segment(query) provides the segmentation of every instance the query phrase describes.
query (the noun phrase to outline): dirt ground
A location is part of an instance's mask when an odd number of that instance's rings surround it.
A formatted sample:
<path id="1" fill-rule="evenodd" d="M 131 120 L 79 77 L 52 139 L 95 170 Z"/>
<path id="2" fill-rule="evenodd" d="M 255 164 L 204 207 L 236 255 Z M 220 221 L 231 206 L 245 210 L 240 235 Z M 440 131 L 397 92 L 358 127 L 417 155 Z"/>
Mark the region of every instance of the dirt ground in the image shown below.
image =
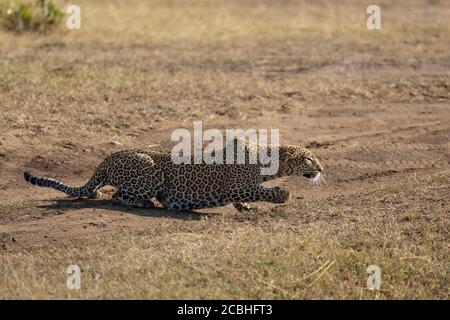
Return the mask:
<path id="1" fill-rule="evenodd" d="M 159 232 L 175 240 L 185 232 L 204 237 L 222 234 L 243 228 L 269 233 L 302 231 L 295 239 L 327 246 L 327 240 L 320 233 L 331 235 L 330 256 L 372 248 L 374 244 L 367 237 L 390 236 L 389 230 L 371 233 L 369 223 L 378 216 L 374 229 L 393 226 L 398 235 L 379 247 L 379 264 L 394 265 L 410 258 L 416 263 L 429 260 L 429 269 L 418 272 L 417 264 L 392 274 L 379 298 L 448 298 L 450 178 L 450 58 L 449 30 L 450 8 L 444 1 L 413 1 L 402 16 L 402 5 L 384 1 L 383 30 L 369 32 L 365 27 L 365 6 L 350 0 L 336 7 L 301 1 L 303 9 L 295 19 L 289 15 L 297 9 L 298 2 L 282 1 L 276 5 L 264 1 L 246 17 L 251 1 L 246 5 L 233 2 L 218 9 L 206 0 L 196 6 L 166 4 L 153 16 L 157 21 L 136 22 L 140 4 L 131 9 L 111 1 L 104 16 L 114 19 L 120 11 L 130 28 L 114 26 L 109 28 L 94 19 L 101 6 L 83 2 L 86 7 L 85 35 L 61 31 L 52 36 L 0 34 L 3 43 L 0 47 L 0 246 L 3 297 L 121 297 L 120 291 L 73 296 L 62 289 L 38 291 L 44 284 L 35 283 L 35 290 L 13 293 L 23 287 L 6 278 L 21 255 L 40 257 L 46 252 L 86 247 L 93 243 L 123 243 L 113 237 L 123 234 L 159 239 Z M 73 200 L 54 190 L 27 185 L 22 177 L 25 169 L 75 185 L 84 183 L 105 155 L 123 149 L 155 144 L 169 148 L 171 131 L 181 127 L 192 129 L 194 120 L 202 120 L 205 128 L 280 128 L 282 144 L 305 144 L 322 161 L 327 185 L 311 188 L 304 177 L 283 178 L 271 184 L 287 187 L 293 195 L 292 202 L 278 206 L 260 202 L 257 213 L 239 213 L 231 206 L 194 212 L 178 212 L 157 208 L 145 210 L 118 207 L 108 201 L 114 189 L 106 187 L 100 200 Z M 330 267 L 328 278 L 294 290 L 288 279 L 268 273 L 256 291 L 241 278 L 225 278 L 235 287 L 242 281 L 242 291 L 210 292 L 206 287 L 193 294 L 197 284 L 178 283 L 177 291 L 144 291 L 140 297 L 295 298 L 374 298 L 348 288 L 364 288 L 364 262 L 359 268 L 360 277 L 355 281 L 345 272 L 345 258 Z M 315 260 L 321 252 L 315 246 L 310 253 L 317 265 L 304 267 L 311 272 L 324 264 L 326 259 Z M 334 267 L 341 282 L 349 281 L 352 285 L 341 287 L 332 281 Z M 159 19 L 166 21 L 159 34 L 154 31 Z M 404 276 L 416 277 L 420 278 L 415 288 Z M 179 22 L 163 20 L 171 12 L 179 18 Z M 246 241 L 259 243 L 263 237 L 249 235 Z M 355 227 L 352 236 L 343 231 L 348 224 Z M 299 31 L 294 25 L 297 18 L 304 18 Z M 327 24 L 317 23 L 328 16 L 333 20 Z M 301 261 L 310 261 L 306 248 Z M 430 249 L 419 249 L 429 241 Z M 218 270 L 226 269 L 227 261 Z"/>
<path id="2" fill-rule="evenodd" d="M 236 128 L 280 128 L 283 143 L 307 145 L 323 163 L 328 185 L 310 189 L 305 178 L 283 178 L 279 184 L 291 190 L 296 198 L 326 199 L 341 194 L 349 195 L 413 175 L 428 175 L 433 173 L 448 172 L 450 157 L 449 149 L 450 121 L 449 104 L 439 103 L 433 105 L 416 105 L 396 104 L 389 108 L 378 106 L 355 106 L 343 106 L 338 110 L 325 106 L 307 111 L 284 110 L 273 114 L 263 114 L 245 121 L 232 121 Z M 168 211 L 163 209 L 145 210 L 125 209 L 113 205 L 107 200 L 111 195 L 113 188 L 106 188 L 102 200 L 72 200 L 54 190 L 34 187 L 25 183 L 22 178 L 23 171 L 30 169 L 39 174 L 47 173 L 76 185 L 84 183 L 104 155 L 118 150 L 160 142 L 169 149 L 171 132 L 178 127 L 177 123 L 164 123 L 159 128 L 146 130 L 136 138 L 134 143 L 117 145 L 113 142 L 83 141 L 76 133 L 62 140 L 48 138 L 41 141 L 43 145 L 37 149 L 22 140 L 6 134 L 2 135 L 2 146 L 7 152 L 2 158 L 2 173 L 1 197 L 9 207 L 0 217 L 3 247 L 17 244 L 25 247 L 43 242 L 57 242 L 69 239 L 89 237 L 123 228 L 143 230 L 165 219 L 196 219 L 195 215 Z M 205 213 L 230 214 L 239 214 L 230 206 L 224 208 L 200 210 Z M 212 128 L 226 128 L 230 123 L 226 120 L 207 122 Z M 50 155 L 45 146 L 61 146 Z M 22 206 L 21 210 L 14 209 L 15 205 Z M 448 185 L 443 191 L 448 191 Z"/>

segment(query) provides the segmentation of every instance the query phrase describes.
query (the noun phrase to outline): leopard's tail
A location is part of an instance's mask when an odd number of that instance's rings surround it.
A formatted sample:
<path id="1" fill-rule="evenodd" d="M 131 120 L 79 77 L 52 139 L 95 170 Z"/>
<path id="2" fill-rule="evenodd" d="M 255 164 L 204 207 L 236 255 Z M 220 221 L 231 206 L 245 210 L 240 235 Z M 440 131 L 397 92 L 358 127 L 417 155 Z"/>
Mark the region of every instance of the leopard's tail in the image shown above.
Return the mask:
<path id="1" fill-rule="evenodd" d="M 91 196 L 95 194 L 97 189 L 105 185 L 107 176 L 106 171 L 100 166 L 94 173 L 89 180 L 85 185 L 80 187 L 76 187 L 64 184 L 64 183 L 51 178 L 34 176 L 31 172 L 24 172 L 24 177 L 26 181 L 34 185 L 52 188 L 57 190 L 63 192 L 72 197 Z"/>

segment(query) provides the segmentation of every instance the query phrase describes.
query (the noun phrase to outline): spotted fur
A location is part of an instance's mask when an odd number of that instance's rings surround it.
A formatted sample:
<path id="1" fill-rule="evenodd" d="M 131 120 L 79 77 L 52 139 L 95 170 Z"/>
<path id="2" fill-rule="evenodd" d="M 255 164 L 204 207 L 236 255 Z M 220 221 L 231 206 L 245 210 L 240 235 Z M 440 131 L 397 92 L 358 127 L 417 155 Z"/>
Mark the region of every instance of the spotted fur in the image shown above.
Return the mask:
<path id="1" fill-rule="evenodd" d="M 157 147 L 121 151 L 107 156 L 97 168 L 85 186 L 77 187 L 70 186 L 54 179 L 34 176 L 31 172 L 24 172 L 25 180 L 34 185 L 53 188 L 67 194 L 72 197 L 84 197 L 95 198 L 100 195 L 99 189 L 106 185 L 112 185 L 117 189 L 112 197 L 112 201 L 117 204 L 143 208 L 150 208 L 154 206 L 152 199 L 157 198 L 166 208 L 178 210 L 190 210 L 227 205 L 232 202 L 238 211 L 250 210 L 251 206 L 246 202 L 265 201 L 275 203 L 285 203 L 290 197 L 290 192 L 280 187 L 269 188 L 264 186 L 263 182 L 285 176 L 298 175 L 304 176 L 309 178 L 317 176 L 322 172 L 322 166 L 310 151 L 303 147 L 287 145 L 279 147 L 279 169 L 277 174 L 271 176 L 261 175 L 262 166 L 259 162 L 255 164 L 173 164 L 170 153 Z M 257 152 L 259 147 L 246 145 L 244 150 L 247 158 L 251 152 Z M 269 145 L 268 149 L 269 153 L 274 147 Z"/>

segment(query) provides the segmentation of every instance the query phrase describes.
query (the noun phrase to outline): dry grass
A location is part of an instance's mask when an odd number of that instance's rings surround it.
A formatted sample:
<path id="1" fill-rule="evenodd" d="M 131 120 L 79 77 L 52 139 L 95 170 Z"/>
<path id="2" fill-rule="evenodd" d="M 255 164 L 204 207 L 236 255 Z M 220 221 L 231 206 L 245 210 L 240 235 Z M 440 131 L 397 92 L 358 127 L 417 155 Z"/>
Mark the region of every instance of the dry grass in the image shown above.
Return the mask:
<path id="1" fill-rule="evenodd" d="M 81 2 L 83 25 L 80 31 L 62 30 L 52 38 L 33 35 L 17 36 L 0 31 L 2 58 L 0 66 L 0 103 L 2 107 L 0 125 L 5 128 L 22 129 L 38 134 L 64 134 L 68 129 L 117 134 L 132 123 L 152 125 L 160 120 L 203 118 L 206 112 L 210 118 L 226 115 L 232 119 L 254 114 L 256 110 L 264 110 L 283 105 L 291 106 L 369 102 L 381 103 L 446 101 L 449 97 L 449 46 L 448 42 L 450 9 L 446 1 L 429 3 L 425 1 L 383 4 L 383 30 L 373 32 L 365 29 L 365 6 L 357 1 L 347 1 L 334 5 L 312 1 L 281 1 L 275 4 L 271 1 L 228 2 L 219 4 L 215 1 L 157 1 L 145 2 L 97 1 Z"/>
<path id="2" fill-rule="evenodd" d="M 3 252 L 0 264 L 0 296 L 4 298 L 164 298 L 204 298 L 291 299 L 295 298 L 412 299 L 448 298 L 449 240 L 448 199 L 450 172 L 446 171 L 432 176 L 419 178 L 412 175 L 400 183 L 379 187 L 372 191 L 349 196 L 339 196 L 323 201 L 297 202 L 256 214 L 215 217 L 198 222 L 169 222 L 158 225 L 151 231 L 140 233 L 122 231 L 89 240 L 80 240 L 65 244 L 41 246 L 25 252 Z M 379 293 L 366 290 L 366 268 L 373 263 L 382 269 L 382 289 Z M 66 277 L 65 271 L 69 264 L 78 264 L 82 270 L 82 289 L 77 291 L 68 290 L 65 285 Z M 416 199 L 413 205 L 404 206 L 403 203 L 411 203 L 411 199 Z"/>

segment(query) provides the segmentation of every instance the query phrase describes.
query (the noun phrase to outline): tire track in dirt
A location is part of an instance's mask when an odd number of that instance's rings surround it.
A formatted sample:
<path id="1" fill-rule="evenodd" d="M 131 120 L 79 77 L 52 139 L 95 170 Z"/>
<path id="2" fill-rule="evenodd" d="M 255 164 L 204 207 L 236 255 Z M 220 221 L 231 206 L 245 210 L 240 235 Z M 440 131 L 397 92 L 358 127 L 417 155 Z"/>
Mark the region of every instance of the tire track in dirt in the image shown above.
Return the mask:
<path id="1" fill-rule="evenodd" d="M 314 149 L 328 169 L 328 172 L 341 173 L 335 175 L 338 181 L 351 181 L 361 179 L 368 179 L 396 173 L 408 172 L 421 169 L 438 168 L 448 167 L 450 163 L 450 152 L 448 146 L 448 139 L 450 131 L 450 126 L 442 121 L 434 121 L 400 127 L 390 130 L 375 132 L 333 140 L 329 140 L 313 145 Z"/>

